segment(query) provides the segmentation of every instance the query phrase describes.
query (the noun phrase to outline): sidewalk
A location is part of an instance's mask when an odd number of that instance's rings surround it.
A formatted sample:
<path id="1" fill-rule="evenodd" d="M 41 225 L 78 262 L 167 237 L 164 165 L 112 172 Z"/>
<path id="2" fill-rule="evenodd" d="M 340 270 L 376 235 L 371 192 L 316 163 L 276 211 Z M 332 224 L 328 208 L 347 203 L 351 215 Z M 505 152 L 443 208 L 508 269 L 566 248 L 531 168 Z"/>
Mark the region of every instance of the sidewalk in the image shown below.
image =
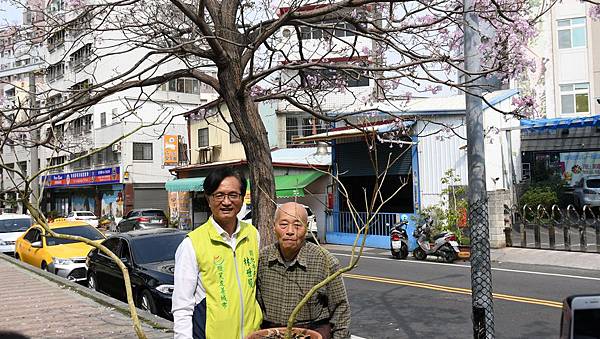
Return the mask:
<path id="1" fill-rule="evenodd" d="M 491 249 L 490 253 L 492 262 L 500 262 L 522 264 L 555 266 L 581 269 L 596 270 L 600 271 L 600 253 L 586 252 L 576 252 L 536 249 L 531 249 L 512 247 L 497 249 Z M 373 248 L 365 248 L 362 255 L 389 255 L 389 250 Z M 327 244 L 323 246 L 331 251 L 340 251 L 347 252 L 351 251 L 351 246 L 341 245 Z"/>
<path id="2" fill-rule="evenodd" d="M 493 262 L 502 262 L 537 265 L 546 265 L 581 269 L 596 270 L 600 270 L 600 253 L 586 252 L 577 252 L 550 250 L 510 247 L 499 249 L 491 249 L 491 258 Z"/>
<path id="3" fill-rule="evenodd" d="M 94 291 L 18 261 L 0 253 L 0 299 L 2 303 L 0 310 L 0 337 L 8 336 L 6 332 L 14 333 L 33 338 L 136 338 L 132 323 L 128 315 L 128 308 L 126 304 Z M 147 338 L 172 338 L 172 323 L 137 309 Z"/>

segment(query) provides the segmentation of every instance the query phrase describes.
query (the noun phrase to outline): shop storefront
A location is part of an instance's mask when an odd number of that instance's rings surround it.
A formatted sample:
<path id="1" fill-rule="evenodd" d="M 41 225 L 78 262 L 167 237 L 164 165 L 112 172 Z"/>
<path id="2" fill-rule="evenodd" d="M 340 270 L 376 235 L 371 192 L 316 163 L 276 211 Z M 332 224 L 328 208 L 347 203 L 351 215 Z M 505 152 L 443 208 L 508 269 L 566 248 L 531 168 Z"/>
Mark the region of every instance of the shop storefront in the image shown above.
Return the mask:
<path id="1" fill-rule="evenodd" d="M 564 181 L 568 186 L 572 186 L 583 177 L 600 174 L 600 116 L 593 116 L 584 118 L 573 118 L 522 120 L 521 144 L 523 179 L 535 183 L 547 181 L 553 178 L 558 178 Z"/>
<path id="2" fill-rule="evenodd" d="M 70 212 L 76 210 L 85 210 L 94 212 L 98 216 L 117 220 L 122 217 L 124 211 L 123 186 L 121 183 L 120 166 L 99 169 L 56 174 L 45 176 L 42 179 L 44 194 L 43 208 L 46 213 L 57 216 L 65 216 Z"/>

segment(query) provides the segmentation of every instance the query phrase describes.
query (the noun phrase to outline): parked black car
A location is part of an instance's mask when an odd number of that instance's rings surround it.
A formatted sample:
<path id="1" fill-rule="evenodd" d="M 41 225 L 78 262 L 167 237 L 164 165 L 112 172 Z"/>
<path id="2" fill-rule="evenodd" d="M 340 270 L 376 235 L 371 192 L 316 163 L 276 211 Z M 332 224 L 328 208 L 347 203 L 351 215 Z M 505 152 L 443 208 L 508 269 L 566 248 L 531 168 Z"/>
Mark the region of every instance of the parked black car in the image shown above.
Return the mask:
<path id="1" fill-rule="evenodd" d="M 116 235 L 106 240 L 102 244 L 108 248 L 120 258 L 128 268 L 132 285 L 133 296 L 137 306 L 152 313 L 172 320 L 171 307 L 171 302 L 174 280 L 174 260 L 177 247 L 185 237 L 187 232 L 174 229 L 160 229 L 139 230 Z M 88 269 L 87 273 L 88 287 L 104 293 L 126 302 L 126 295 L 123 275 L 117 265 L 105 254 L 95 249 L 88 254 L 86 262 Z"/>
<path id="2" fill-rule="evenodd" d="M 160 228 L 164 228 L 168 227 L 168 220 L 164 212 L 159 209 L 134 209 L 127 214 L 117 225 L 116 228 L 117 232 L 126 232 L 139 229 Z"/>

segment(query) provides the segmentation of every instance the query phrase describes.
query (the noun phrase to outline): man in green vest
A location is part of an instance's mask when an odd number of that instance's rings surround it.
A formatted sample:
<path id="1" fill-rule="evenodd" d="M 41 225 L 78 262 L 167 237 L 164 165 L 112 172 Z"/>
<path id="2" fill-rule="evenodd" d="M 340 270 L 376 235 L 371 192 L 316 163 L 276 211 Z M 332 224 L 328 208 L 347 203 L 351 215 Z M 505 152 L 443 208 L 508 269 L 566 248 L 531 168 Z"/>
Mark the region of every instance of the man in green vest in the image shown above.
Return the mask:
<path id="1" fill-rule="evenodd" d="M 208 221 L 190 233 L 177 249 L 175 261 L 174 290 L 172 298 L 172 311 L 174 318 L 174 326 L 175 338 L 226 339 L 243 338 L 260 327 L 262 320 L 262 312 L 256 300 L 256 278 L 259 250 L 259 235 L 257 229 L 250 224 L 238 220 L 237 215 L 241 209 L 247 186 L 247 181 L 244 175 L 231 168 L 221 168 L 213 171 L 206 177 L 203 186 L 212 214 Z"/>

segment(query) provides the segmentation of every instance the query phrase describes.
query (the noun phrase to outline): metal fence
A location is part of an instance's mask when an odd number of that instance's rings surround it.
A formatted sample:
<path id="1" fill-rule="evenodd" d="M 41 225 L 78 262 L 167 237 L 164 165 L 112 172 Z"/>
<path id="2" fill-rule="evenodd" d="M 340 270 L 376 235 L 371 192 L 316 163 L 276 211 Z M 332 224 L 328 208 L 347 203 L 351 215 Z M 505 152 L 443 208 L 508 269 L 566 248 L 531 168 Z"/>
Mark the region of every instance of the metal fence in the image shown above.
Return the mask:
<path id="1" fill-rule="evenodd" d="M 357 227 L 363 227 L 372 215 L 366 212 L 358 212 L 354 214 L 342 211 L 328 214 L 326 220 L 326 239 L 328 243 L 340 244 L 344 244 L 348 245 L 353 244 L 357 233 Z M 405 214 L 408 218 L 407 231 L 409 235 L 409 250 L 415 247 L 416 243 L 412 237 L 412 232 L 414 229 L 414 214 L 410 213 L 377 213 L 374 217 L 369 226 L 366 244 L 367 247 L 390 248 L 389 239 L 390 225 L 392 225 L 400 220 L 401 215 Z"/>
<path id="2" fill-rule="evenodd" d="M 585 206 L 580 210 L 569 204 L 565 209 L 553 204 L 550 210 L 541 205 L 534 207 L 526 205 L 522 207 L 505 205 L 505 213 L 507 224 L 505 231 L 507 246 L 556 250 L 592 252 L 600 252 L 600 214 L 589 206 Z"/>

